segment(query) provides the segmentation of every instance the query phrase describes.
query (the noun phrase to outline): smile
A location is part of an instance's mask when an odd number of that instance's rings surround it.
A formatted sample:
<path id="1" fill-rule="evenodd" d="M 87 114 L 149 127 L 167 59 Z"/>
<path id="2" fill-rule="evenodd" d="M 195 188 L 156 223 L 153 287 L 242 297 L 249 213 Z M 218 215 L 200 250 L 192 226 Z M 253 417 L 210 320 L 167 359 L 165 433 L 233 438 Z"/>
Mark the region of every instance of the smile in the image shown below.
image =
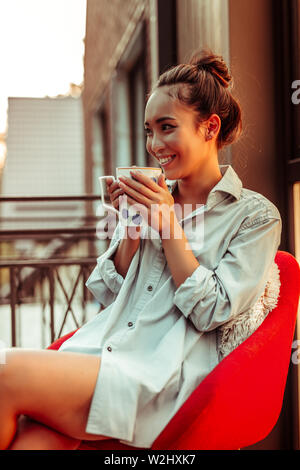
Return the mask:
<path id="1" fill-rule="evenodd" d="M 170 155 L 170 156 L 159 158 L 159 161 L 160 165 L 164 167 L 168 165 L 176 156 L 177 155 Z"/>

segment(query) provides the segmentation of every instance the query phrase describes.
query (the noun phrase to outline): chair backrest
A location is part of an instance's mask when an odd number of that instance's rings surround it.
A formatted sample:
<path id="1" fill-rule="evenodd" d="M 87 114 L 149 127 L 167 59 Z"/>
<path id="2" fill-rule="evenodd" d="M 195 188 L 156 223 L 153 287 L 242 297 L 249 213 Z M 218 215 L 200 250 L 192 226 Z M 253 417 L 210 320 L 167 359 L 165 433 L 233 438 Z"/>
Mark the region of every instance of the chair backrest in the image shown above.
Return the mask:
<path id="1" fill-rule="evenodd" d="M 275 259 L 280 271 L 280 279 L 281 283 L 279 300 L 277 306 L 268 316 L 257 330 L 245 341 L 219 363 L 190 396 L 153 444 L 152 449 L 236 449 L 252 445 L 267 436 L 277 422 L 281 409 L 288 370 L 290 362 L 292 344 L 298 307 L 300 287 L 300 271 L 298 263 L 292 255 L 279 250 Z"/>

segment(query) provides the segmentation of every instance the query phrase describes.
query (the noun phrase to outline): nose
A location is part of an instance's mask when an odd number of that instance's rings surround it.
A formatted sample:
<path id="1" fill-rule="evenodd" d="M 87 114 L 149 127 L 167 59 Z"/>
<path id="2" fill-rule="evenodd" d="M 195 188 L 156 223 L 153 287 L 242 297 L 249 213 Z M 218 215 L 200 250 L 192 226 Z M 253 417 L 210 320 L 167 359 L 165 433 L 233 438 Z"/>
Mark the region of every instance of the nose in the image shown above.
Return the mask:
<path id="1" fill-rule="evenodd" d="M 164 149 L 164 144 L 160 137 L 157 134 L 153 134 L 153 136 L 151 140 L 150 147 L 153 154 L 157 154 L 160 151 Z"/>

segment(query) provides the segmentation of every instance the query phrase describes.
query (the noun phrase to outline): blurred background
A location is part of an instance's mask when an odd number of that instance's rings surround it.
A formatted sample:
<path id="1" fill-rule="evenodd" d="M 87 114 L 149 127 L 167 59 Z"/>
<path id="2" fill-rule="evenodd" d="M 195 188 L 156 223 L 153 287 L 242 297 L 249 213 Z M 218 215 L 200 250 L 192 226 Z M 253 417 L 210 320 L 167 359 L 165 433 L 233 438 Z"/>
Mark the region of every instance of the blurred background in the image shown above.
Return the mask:
<path id="1" fill-rule="evenodd" d="M 231 164 L 247 188 L 262 193 L 279 208 L 283 222 L 281 250 L 290 251 L 300 262 L 300 103 L 300 90 L 300 30 L 300 0 L 125 0 L 0 0 L 0 45 L 2 70 L 0 77 L 0 341 L 7 346 L 45 348 L 56 338 L 80 326 L 99 312 L 102 306 L 94 300 L 85 287 L 85 282 L 99 255 L 106 249 L 109 239 L 96 237 L 96 226 L 100 223 L 98 175 L 113 174 L 116 166 L 135 165 L 158 166 L 146 152 L 143 121 L 145 97 L 160 74 L 170 66 L 187 60 L 195 49 L 207 46 L 224 57 L 234 77 L 234 93 L 242 105 L 244 132 L 238 143 L 220 153 L 220 163 Z M 277 425 L 266 439 L 250 448 L 257 449 L 299 449 L 299 415 L 300 385 L 297 365 L 291 363 L 282 412 Z M 294 338 L 300 337 L 299 325 Z"/>

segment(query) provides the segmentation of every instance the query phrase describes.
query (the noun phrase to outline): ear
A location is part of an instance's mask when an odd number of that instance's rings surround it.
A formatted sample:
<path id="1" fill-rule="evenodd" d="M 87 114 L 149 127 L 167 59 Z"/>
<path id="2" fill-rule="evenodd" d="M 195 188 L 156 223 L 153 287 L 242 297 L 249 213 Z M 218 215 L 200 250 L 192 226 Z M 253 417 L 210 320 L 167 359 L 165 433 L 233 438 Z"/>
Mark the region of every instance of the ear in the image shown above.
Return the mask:
<path id="1" fill-rule="evenodd" d="M 217 137 L 221 127 L 221 122 L 220 117 L 216 114 L 212 114 L 208 120 L 206 122 L 206 129 L 207 127 L 206 134 L 206 140 L 210 140 L 216 137 Z"/>

